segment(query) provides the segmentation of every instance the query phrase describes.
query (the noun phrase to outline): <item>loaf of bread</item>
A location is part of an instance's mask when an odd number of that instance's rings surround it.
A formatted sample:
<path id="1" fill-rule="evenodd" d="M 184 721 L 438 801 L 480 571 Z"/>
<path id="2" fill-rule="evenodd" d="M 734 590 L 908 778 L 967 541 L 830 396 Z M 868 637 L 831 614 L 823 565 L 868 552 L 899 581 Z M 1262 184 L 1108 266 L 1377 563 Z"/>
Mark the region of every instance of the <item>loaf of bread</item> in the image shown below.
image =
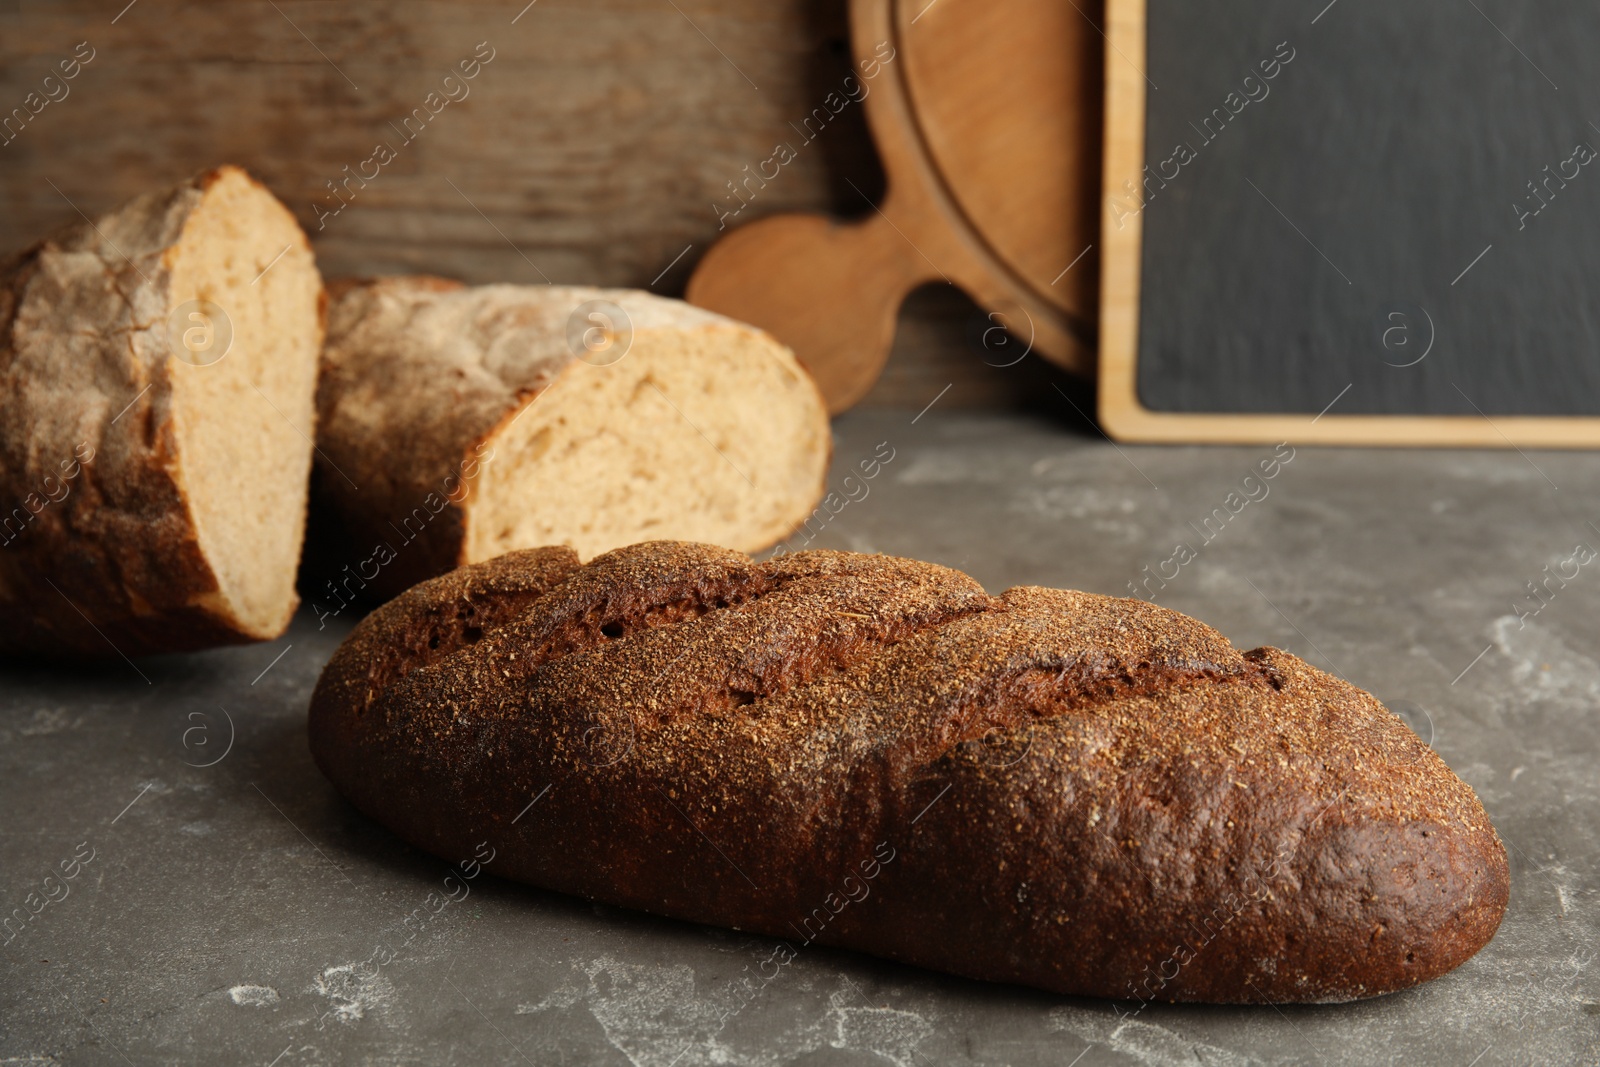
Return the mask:
<path id="1" fill-rule="evenodd" d="M 276 637 L 296 608 L 295 579 L 304 530 L 324 294 L 307 240 L 291 213 L 241 169 L 223 166 L 163 193 L 144 196 L 92 222 L 87 219 L 0 266 L 0 606 L 0 654 L 107 656 L 176 651 Z"/>
<path id="2" fill-rule="evenodd" d="M 580 563 L 567 547 L 518 552 L 423 583 L 361 621 L 325 669 L 310 704 L 310 746 L 322 770 L 356 806 L 418 846 L 454 862 L 490 841 L 495 873 L 599 901 L 780 938 L 785 962 L 815 941 L 970 976 L 1117 999 L 1124 1013 L 1147 1001 L 1328 1002 L 1385 994 L 1449 972 L 1491 940 L 1508 900 L 1505 852 L 1476 796 L 1404 723 L 1367 694 L 1275 648 L 1239 652 L 1210 627 L 1147 602 L 1025 586 L 992 597 L 962 572 L 879 555 L 810 550 L 762 562 L 706 545 L 654 541 Z"/>
<path id="3" fill-rule="evenodd" d="M 831 434 L 821 395 L 789 350 L 755 329 L 677 301 L 629 290 L 503 285 L 472 287 L 428 277 L 397 277 L 335 286 L 319 396 L 317 501 L 347 535 L 346 565 L 313 588 L 332 608 L 364 592 L 384 598 L 452 568 L 531 546 L 567 544 L 583 558 L 646 538 L 686 538 L 751 551 L 773 544 L 807 518 L 823 493 Z"/>

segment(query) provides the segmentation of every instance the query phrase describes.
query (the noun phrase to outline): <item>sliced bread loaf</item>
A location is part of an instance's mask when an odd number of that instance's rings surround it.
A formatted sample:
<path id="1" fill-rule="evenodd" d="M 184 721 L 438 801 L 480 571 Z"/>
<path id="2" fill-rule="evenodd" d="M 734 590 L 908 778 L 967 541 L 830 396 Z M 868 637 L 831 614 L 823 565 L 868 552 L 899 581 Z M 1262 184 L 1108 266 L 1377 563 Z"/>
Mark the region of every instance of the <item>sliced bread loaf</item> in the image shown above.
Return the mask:
<path id="1" fill-rule="evenodd" d="M 95 221 L 85 220 L 0 266 L 0 595 L 0 653 L 128 656 L 271 638 L 283 632 L 298 602 L 294 584 L 303 535 L 324 293 L 307 240 L 290 212 L 242 170 L 223 166 L 165 192 L 144 196 Z"/>
<path id="2" fill-rule="evenodd" d="M 515 549 L 548 544 L 568 544 L 583 558 L 648 537 L 686 538 L 753 552 L 774 543 L 804 520 L 821 496 L 831 446 L 826 411 L 816 387 L 788 350 L 760 331 L 683 303 L 636 291 L 502 285 L 469 288 L 437 278 L 400 276 L 336 287 L 320 384 L 317 495 L 350 537 L 351 558 L 329 592 L 340 600 L 364 589 L 390 596 L 420 580 Z"/>

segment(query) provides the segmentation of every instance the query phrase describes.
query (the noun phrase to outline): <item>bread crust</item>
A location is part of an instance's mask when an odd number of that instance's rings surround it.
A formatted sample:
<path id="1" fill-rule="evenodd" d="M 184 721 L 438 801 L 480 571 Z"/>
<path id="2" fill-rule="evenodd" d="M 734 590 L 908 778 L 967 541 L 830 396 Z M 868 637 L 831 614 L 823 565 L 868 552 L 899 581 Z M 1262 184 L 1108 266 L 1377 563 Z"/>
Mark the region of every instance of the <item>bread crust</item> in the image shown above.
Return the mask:
<path id="1" fill-rule="evenodd" d="M 330 661 L 311 701 L 309 741 L 318 765 L 356 806 L 418 846 L 454 861 L 487 836 L 497 850 L 496 873 L 605 902 L 770 935 L 799 951 L 812 940 L 984 979 L 1122 1001 L 1329 1002 L 1388 993 L 1449 972 L 1490 940 L 1506 907 L 1510 879 L 1503 848 L 1475 794 L 1396 717 L 1369 695 L 1274 648 L 1240 653 L 1210 627 L 1146 602 L 1022 586 L 992 597 L 959 571 L 891 557 L 811 550 L 757 564 L 740 552 L 655 541 L 608 553 L 581 567 L 552 550 L 517 553 L 425 583 L 362 621 Z M 410 656 L 404 674 L 368 666 L 391 658 L 397 635 L 504 598 L 514 600 L 476 640 Z"/>
<path id="2" fill-rule="evenodd" d="M 226 177 L 241 177 L 266 190 L 238 168 L 224 165 L 165 192 L 141 197 L 94 222 L 85 220 L 19 254 L 0 268 L 0 499 L 14 523 L 0 538 L 0 655 L 99 657 L 181 651 L 275 637 L 252 629 L 220 603 L 218 578 L 201 548 L 177 443 L 167 327 L 174 249 L 209 188 Z"/>
<path id="3" fill-rule="evenodd" d="M 465 563 L 466 523 L 478 465 L 493 461 L 495 437 L 578 360 L 567 345 L 567 316 L 587 300 L 619 303 L 630 316 L 635 337 L 653 330 L 728 329 L 758 335 L 759 331 L 703 309 L 636 290 L 564 286 L 493 286 L 472 290 L 484 298 L 467 336 L 439 336 L 415 324 L 446 295 L 468 288 L 450 279 L 420 275 L 345 280 L 333 283 L 328 339 L 318 394 L 319 434 L 314 494 L 319 506 L 335 518 L 346 555 L 365 556 L 377 545 L 388 545 L 394 556 L 369 583 L 371 593 L 383 599 Z M 508 323 L 524 330 L 532 345 L 512 359 L 494 358 L 495 334 Z M 829 441 L 824 403 L 807 374 L 774 342 L 774 351 L 790 361 L 813 394 L 823 441 Z M 818 461 L 819 479 L 806 511 L 823 494 L 828 456 Z M 804 521 L 803 515 L 785 528 L 772 530 L 762 547 L 776 542 Z"/>

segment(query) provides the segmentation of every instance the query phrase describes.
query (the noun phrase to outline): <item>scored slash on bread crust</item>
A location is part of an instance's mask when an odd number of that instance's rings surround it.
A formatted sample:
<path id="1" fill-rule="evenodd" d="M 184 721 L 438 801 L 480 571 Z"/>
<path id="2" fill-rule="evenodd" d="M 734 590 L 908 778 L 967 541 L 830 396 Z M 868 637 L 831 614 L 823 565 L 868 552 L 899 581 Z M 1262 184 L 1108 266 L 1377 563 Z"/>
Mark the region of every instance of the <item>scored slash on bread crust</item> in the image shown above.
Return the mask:
<path id="1" fill-rule="evenodd" d="M 340 597 L 366 589 L 385 597 L 457 566 L 535 545 L 568 544 L 584 558 L 648 537 L 683 537 L 752 551 L 770 546 L 801 524 L 822 496 L 832 439 L 825 408 L 816 387 L 790 351 L 759 330 L 678 301 L 634 290 L 508 285 L 470 286 L 421 275 L 335 283 L 319 400 L 317 499 L 361 559 L 378 547 L 383 564 L 353 589 L 333 588 Z M 600 336 L 584 309 L 596 307 L 615 347 L 592 356 L 573 337 Z"/>
<path id="2" fill-rule="evenodd" d="M 243 170 L 227 165 L 68 229 L 0 266 L 0 589 L 0 653 L 106 657 L 177 651 L 274 638 L 286 628 L 298 601 L 294 587 L 304 527 L 324 295 L 308 242 L 291 213 Z"/>
<path id="3" fill-rule="evenodd" d="M 487 836 L 498 850 L 498 874 L 611 903 L 804 943 L 814 940 L 979 978 L 1134 1001 L 1338 1002 L 1402 989 L 1454 969 L 1493 937 L 1508 899 L 1506 854 L 1475 795 L 1405 724 L 1367 694 L 1274 648 L 1241 653 L 1206 625 L 1143 601 L 1023 586 L 992 597 L 963 573 L 930 564 L 865 554 L 813 550 L 758 563 L 740 553 L 691 543 L 650 542 L 607 553 L 584 566 L 564 547 L 515 552 L 422 584 L 360 622 L 326 667 L 311 702 L 310 743 L 318 765 L 354 804 L 410 841 L 449 860 Z"/>

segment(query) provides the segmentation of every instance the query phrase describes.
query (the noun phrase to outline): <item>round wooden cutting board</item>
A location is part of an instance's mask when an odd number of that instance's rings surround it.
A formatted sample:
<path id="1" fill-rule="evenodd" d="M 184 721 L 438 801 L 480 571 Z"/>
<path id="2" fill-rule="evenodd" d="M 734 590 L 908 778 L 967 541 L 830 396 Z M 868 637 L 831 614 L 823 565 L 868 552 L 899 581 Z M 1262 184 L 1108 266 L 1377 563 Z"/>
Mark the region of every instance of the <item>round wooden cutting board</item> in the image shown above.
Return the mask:
<path id="1" fill-rule="evenodd" d="M 849 407 L 870 390 L 889 354 L 900 304 L 912 287 L 942 279 L 962 287 L 1017 339 L 1070 371 L 1093 373 L 1102 92 L 1103 39 L 1098 27 L 1102 4 L 1055 0 L 852 0 L 852 36 L 857 65 L 883 63 L 863 104 L 888 178 L 885 199 L 860 221 L 845 223 L 819 216 L 774 216 L 736 229 L 710 250 L 688 284 L 689 301 L 767 329 L 794 349 L 814 375 L 834 413 Z"/>

